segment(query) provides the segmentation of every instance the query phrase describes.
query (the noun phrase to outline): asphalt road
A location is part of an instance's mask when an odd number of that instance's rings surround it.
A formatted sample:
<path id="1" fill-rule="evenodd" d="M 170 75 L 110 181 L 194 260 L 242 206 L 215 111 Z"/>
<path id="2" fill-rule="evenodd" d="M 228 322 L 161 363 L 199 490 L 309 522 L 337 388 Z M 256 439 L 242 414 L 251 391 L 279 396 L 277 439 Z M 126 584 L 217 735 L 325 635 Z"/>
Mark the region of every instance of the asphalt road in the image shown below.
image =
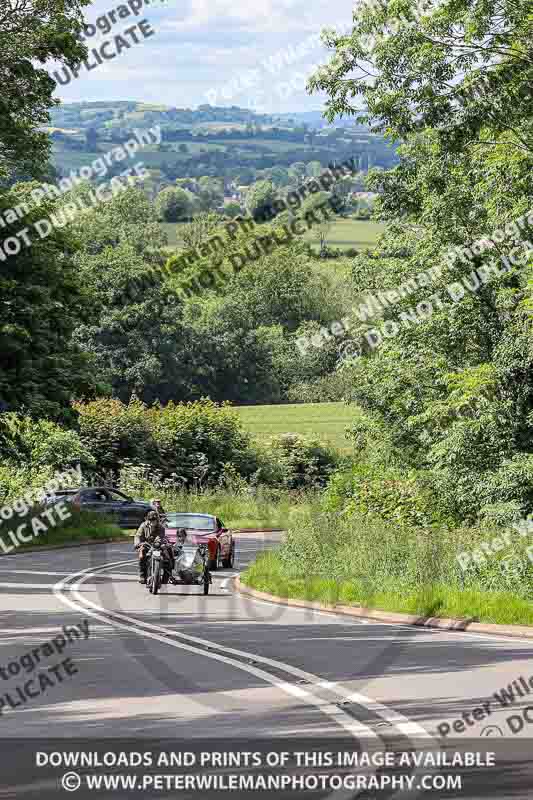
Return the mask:
<path id="1" fill-rule="evenodd" d="M 452 633 L 385 624 L 259 602 L 234 593 L 231 578 L 263 549 L 277 545 L 276 537 L 244 535 L 238 539 L 236 570 L 215 573 L 210 595 L 204 598 L 200 588 L 167 586 L 154 598 L 139 584 L 131 545 L 103 545 L 0 557 L 0 734 L 1 740 L 0 795 L 7 797 L 57 796 L 59 769 L 46 771 L 35 767 L 35 751 L 54 746 L 57 738 L 86 748 L 111 738 L 128 750 L 135 739 L 138 749 L 156 741 L 187 742 L 190 748 L 260 748 L 262 742 L 281 749 L 291 742 L 300 748 L 344 745 L 368 753 L 408 746 L 417 751 L 451 748 L 497 750 L 500 767 L 465 771 L 468 785 L 456 791 L 424 791 L 429 797 L 533 797 L 532 759 L 533 719 L 533 643 L 480 634 Z M 416 797 L 421 793 L 337 793 L 335 797 Z M 507 706 L 493 696 L 503 688 L 513 690 Z M 146 796 L 175 797 L 177 792 L 149 791 Z M 117 789 L 101 796 L 139 796 Z M 43 687 L 36 677 L 46 668 L 49 676 Z M 303 793 L 302 797 L 327 797 L 329 792 Z M 251 792 L 242 797 L 266 796 L 264 792 Z M 201 795 L 181 791 L 181 798 Z"/>

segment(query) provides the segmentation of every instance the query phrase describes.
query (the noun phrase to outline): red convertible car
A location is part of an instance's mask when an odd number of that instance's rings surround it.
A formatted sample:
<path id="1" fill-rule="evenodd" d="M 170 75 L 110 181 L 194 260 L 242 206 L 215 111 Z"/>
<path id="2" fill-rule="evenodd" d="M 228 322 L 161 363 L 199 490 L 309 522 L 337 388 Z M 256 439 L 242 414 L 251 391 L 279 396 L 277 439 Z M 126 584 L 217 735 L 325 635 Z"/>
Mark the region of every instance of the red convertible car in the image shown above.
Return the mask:
<path id="1" fill-rule="evenodd" d="M 218 517 L 206 514 L 173 512 L 168 512 L 165 516 L 165 533 L 169 541 L 175 545 L 178 529 L 183 528 L 187 531 L 187 544 L 206 544 L 209 552 L 209 570 L 215 570 L 221 566 L 225 568 L 232 568 L 234 564 L 235 544 L 231 531 L 226 528 Z"/>

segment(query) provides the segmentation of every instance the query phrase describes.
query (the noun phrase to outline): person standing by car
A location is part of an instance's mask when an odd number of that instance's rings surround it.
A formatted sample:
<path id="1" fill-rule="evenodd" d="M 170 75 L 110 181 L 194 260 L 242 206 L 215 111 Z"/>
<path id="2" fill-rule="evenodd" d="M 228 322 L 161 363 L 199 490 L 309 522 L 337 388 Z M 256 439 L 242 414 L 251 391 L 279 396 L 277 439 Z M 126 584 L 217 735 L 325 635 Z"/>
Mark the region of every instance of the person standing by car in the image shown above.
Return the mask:
<path id="1" fill-rule="evenodd" d="M 165 535 L 165 530 L 156 511 L 152 510 L 148 512 L 144 521 L 138 528 L 135 536 L 134 545 L 139 555 L 139 582 L 143 584 L 147 583 L 148 559 L 149 546 L 155 542 L 155 539 L 159 537 L 161 541 L 163 557 L 170 565 L 169 572 L 173 570 L 174 559 L 172 548 Z"/>

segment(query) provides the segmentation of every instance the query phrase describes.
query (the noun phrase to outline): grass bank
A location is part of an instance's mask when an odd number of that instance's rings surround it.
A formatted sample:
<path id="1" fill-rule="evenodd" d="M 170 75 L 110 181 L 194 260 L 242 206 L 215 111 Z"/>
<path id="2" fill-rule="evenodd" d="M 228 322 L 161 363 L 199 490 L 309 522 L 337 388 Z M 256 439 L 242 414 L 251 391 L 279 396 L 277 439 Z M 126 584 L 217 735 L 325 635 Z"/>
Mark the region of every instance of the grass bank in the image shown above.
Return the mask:
<path id="1" fill-rule="evenodd" d="M 268 488 L 261 486 L 247 486 L 244 481 L 229 488 L 209 489 L 199 492 L 184 492 L 170 485 L 165 481 L 138 479 L 130 477 L 128 482 L 122 484 L 121 488 L 137 498 L 149 501 L 155 498 L 161 499 L 165 510 L 179 512 L 193 512 L 213 514 L 222 519 L 226 526 L 234 528 L 268 528 L 287 529 L 303 510 L 312 506 L 316 499 L 317 493 L 310 490 L 302 491 Z"/>
<path id="2" fill-rule="evenodd" d="M 512 544 L 514 572 L 503 562 L 510 554 L 505 552 L 495 554 L 483 564 L 475 564 L 466 572 L 460 568 L 456 555 L 491 537 L 492 531 L 475 529 L 439 530 L 403 529 L 366 517 L 344 519 L 334 514 L 324 514 L 315 509 L 312 514 L 304 512 L 298 522 L 289 529 L 286 541 L 278 550 L 262 554 L 241 577 L 244 584 L 252 588 L 287 598 L 305 599 L 330 605 L 341 604 L 424 616 L 449 617 L 489 623 L 533 625 L 533 567 L 518 540 Z"/>
<path id="3" fill-rule="evenodd" d="M 30 548 L 46 547 L 81 543 L 86 540 L 103 540 L 123 537 L 126 542 L 130 539 L 130 534 L 120 528 L 111 521 L 99 514 L 93 514 L 85 512 L 73 511 L 71 517 L 64 522 L 48 529 L 46 532 L 38 533 L 28 542 L 23 542 L 16 548 L 17 552 Z M 13 542 L 9 535 L 9 531 L 15 532 L 20 525 L 26 522 L 27 526 L 22 535 L 28 538 L 32 530 L 32 519 L 41 518 L 42 509 L 35 509 L 25 517 L 19 518 L 3 525 L 0 535 L 6 547 L 0 550 L 0 555 L 5 554 Z M 42 518 L 45 523 L 46 519 Z"/>
<path id="4" fill-rule="evenodd" d="M 441 585 L 429 585 L 411 593 L 405 593 L 401 587 L 373 591 L 363 580 L 338 580 L 316 577 L 298 578 L 288 577 L 277 554 L 269 552 L 261 555 L 257 560 L 241 577 L 242 583 L 251 588 L 285 598 L 291 598 L 323 603 L 330 606 L 338 605 L 355 606 L 372 609 L 432 617 L 466 619 L 473 621 L 500 624 L 533 625 L 533 604 L 508 593 L 502 592 L 492 593 L 470 590 L 464 591 Z"/>

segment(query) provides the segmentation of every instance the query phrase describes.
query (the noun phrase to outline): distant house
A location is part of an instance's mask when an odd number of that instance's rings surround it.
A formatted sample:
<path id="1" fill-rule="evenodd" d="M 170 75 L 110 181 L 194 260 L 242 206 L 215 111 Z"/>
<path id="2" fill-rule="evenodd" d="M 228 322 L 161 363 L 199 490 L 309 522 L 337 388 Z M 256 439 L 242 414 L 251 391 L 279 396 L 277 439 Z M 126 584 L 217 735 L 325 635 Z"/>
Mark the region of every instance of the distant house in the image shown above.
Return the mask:
<path id="1" fill-rule="evenodd" d="M 247 193 L 250 188 L 250 186 L 246 185 L 241 185 L 236 187 L 236 196 L 234 199 L 240 202 L 244 201 L 245 198 Z"/>

